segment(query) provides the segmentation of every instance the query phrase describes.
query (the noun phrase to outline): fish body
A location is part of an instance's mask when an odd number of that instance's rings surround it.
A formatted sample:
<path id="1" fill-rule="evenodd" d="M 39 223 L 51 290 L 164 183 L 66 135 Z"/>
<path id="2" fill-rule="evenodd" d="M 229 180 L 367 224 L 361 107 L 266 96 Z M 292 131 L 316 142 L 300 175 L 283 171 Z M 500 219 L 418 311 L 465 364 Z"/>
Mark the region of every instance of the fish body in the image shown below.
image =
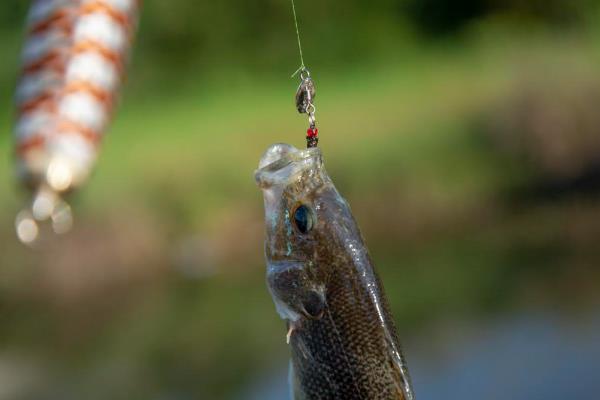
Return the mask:
<path id="1" fill-rule="evenodd" d="M 291 347 L 291 358 L 290 380 L 295 400 L 335 399 L 354 400 L 410 400 L 414 398 L 406 365 L 382 286 L 348 204 L 338 192 L 324 169 L 319 148 L 299 150 L 289 145 L 277 144 L 270 147 L 264 155 L 256 172 L 256 179 L 264 194 L 266 221 L 265 253 L 267 264 L 267 282 L 278 312 L 288 325 L 288 340 Z"/>

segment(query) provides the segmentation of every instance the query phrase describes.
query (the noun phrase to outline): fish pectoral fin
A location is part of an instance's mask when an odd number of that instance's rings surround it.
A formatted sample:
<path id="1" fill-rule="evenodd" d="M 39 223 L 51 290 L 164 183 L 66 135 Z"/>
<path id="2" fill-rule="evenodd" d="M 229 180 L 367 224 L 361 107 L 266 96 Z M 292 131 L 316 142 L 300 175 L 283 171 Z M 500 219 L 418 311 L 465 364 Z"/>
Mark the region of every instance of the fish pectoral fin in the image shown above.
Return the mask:
<path id="1" fill-rule="evenodd" d="M 303 400 L 304 396 L 299 392 L 298 387 L 299 387 L 294 369 L 292 360 L 290 360 L 289 363 L 288 375 L 289 395 L 290 400 Z"/>

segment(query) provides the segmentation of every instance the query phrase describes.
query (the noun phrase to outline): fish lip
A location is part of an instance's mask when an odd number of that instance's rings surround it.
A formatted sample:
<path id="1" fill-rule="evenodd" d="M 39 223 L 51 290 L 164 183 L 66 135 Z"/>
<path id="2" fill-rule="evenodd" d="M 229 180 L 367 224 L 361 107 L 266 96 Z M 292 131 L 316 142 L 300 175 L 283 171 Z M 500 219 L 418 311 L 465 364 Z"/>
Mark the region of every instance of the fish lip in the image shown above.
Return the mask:
<path id="1" fill-rule="evenodd" d="M 255 170 L 255 179 L 259 187 L 266 188 L 276 185 L 287 184 L 304 171 L 320 166 L 322 163 L 321 152 L 319 148 L 296 149 L 290 145 L 281 156 L 273 161 Z M 266 152 L 272 149 L 275 145 Z"/>

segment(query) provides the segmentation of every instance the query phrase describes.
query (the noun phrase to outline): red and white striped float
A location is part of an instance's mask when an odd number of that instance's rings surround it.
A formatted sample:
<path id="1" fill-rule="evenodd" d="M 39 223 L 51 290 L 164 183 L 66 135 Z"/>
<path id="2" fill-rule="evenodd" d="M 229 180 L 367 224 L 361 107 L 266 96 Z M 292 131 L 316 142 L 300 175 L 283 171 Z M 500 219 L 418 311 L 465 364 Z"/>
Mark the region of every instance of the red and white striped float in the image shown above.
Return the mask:
<path id="1" fill-rule="evenodd" d="M 27 20 L 27 38 L 22 54 L 22 71 L 16 91 L 17 120 L 15 126 L 17 176 L 33 193 L 32 204 L 19 214 L 16 223 L 18 236 L 24 242 L 33 242 L 39 235 L 38 222 L 50 219 L 56 233 L 67 231 L 71 224 L 70 207 L 61 199 L 64 194 L 82 185 L 88 177 L 97 158 L 99 145 L 111 115 L 121 81 L 132 38 L 137 22 L 139 0 L 33 0 Z"/>

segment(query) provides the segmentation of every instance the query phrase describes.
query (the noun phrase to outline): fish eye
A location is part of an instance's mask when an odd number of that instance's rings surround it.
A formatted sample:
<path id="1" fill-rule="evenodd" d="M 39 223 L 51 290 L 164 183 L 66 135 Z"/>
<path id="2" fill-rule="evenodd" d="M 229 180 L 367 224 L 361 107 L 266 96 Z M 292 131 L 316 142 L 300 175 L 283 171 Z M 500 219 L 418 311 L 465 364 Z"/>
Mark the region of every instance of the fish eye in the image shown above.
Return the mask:
<path id="1" fill-rule="evenodd" d="M 315 218 L 314 213 L 311 208 L 305 205 L 299 205 L 295 210 L 293 214 L 293 219 L 296 227 L 300 233 L 305 234 L 312 230 L 313 226 L 314 228 Z"/>

